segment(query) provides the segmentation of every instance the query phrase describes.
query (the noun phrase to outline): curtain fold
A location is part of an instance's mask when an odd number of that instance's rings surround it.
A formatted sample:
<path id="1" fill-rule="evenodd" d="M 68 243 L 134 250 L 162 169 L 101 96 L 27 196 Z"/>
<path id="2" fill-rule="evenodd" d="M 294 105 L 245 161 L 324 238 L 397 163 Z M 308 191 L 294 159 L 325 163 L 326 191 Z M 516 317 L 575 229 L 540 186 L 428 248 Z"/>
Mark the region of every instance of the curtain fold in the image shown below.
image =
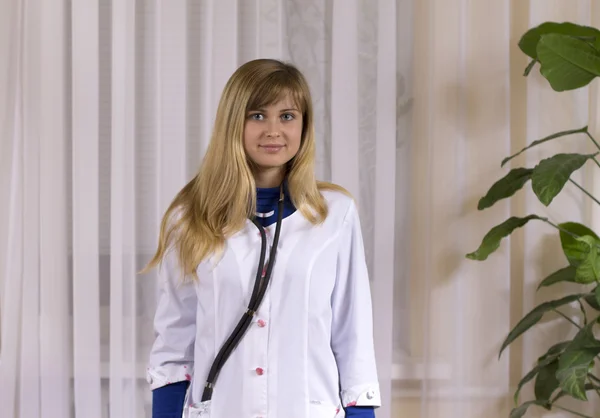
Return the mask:
<path id="1" fill-rule="evenodd" d="M 109 393 L 110 416 L 140 416 L 141 405 L 138 398 L 137 335 L 137 288 L 136 241 L 135 237 L 137 204 L 135 199 L 136 127 L 136 112 L 139 105 L 135 100 L 136 84 L 136 26 L 139 17 L 136 13 L 136 2 L 132 0 L 112 3 L 112 49 L 111 108 L 110 203 L 110 326 Z"/>
<path id="2" fill-rule="evenodd" d="M 14 135 L 16 119 L 15 112 L 16 108 L 17 88 L 19 84 L 19 79 L 21 59 L 19 54 L 21 41 L 23 14 L 21 10 L 21 5 L 10 0 L 2 0 L 0 4 L 3 12 L 0 18 L 0 56 L 5 57 L 5 64 L 0 72 L 0 135 L 4 140 L 0 141 L 0 197 L 3 202 L 9 202 L 10 192 L 11 171 L 14 160 L 13 152 L 15 141 Z M 0 205 L 0 271 L 5 271 L 7 260 L 7 255 L 9 216 L 9 204 Z M 0 295 L 3 290 L 0 285 Z"/>
<path id="3" fill-rule="evenodd" d="M 187 68 L 187 31 L 186 18 L 187 12 L 186 1 L 180 1 L 165 3 L 161 1 L 156 1 L 156 8 L 157 25 L 155 30 L 157 51 L 156 56 L 156 96 L 155 100 L 157 113 L 156 142 L 156 158 L 157 168 L 156 185 L 158 183 L 159 211 L 164 213 L 171 201 L 182 185 L 186 183 L 187 174 L 186 165 L 181 163 L 186 161 L 186 120 L 190 115 L 187 110 L 187 81 L 188 77 Z"/>
<path id="4" fill-rule="evenodd" d="M 23 415 L 40 416 L 41 387 L 39 380 L 41 365 L 39 337 L 40 333 L 40 272 L 40 181 L 41 143 L 42 137 L 40 127 L 40 80 L 35 76 L 40 64 L 40 52 L 41 44 L 39 3 L 32 2 L 24 6 L 23 61 L 22 86 L 22 137 L 27 139 L 23 144 L 23 215 L 24 223 L 22 255 L 23 265 L 22 298 L 21 351 L 20 366 L 19 409 Z"/>
<path id="5" fill-rule="evenodd" d="M 360 208 L 359 172 L 356 168 L 359 164 L 358 131 L 359 112 L 358 93 L 358 42 L 358 24 L 359 0 L 333 0 L 331 30 L 331 114 L 331 153 L 337 157 L 331 161 L 331 177 L 333 182 L 343 184 L 356 199 Z M 356 88 L 347 88 L 352 85 Z"/>
<path id="6" fill-rule="evenodd" d="M 67 5 L 61 1 L 55 4 L 40 2 L 38 6 L 40 15 L 40 63 L 38 72 L 40 117 L 39 122 L 40 144 L 40 193 L 39 197 L 40 293 L 40 331 L 39 338 L 41 401 L 40 411 L 42 417 L 68 416 L 71 411 L 72 394 L 70 380 L 72 372 L 72 350 L 71 338 L 72 326 L 70 312 L 72 304 L 70 294 L 71 288 L 68 255 L 71 244 L 70 234 L 72 230 L 69 209 L 71 174 L 69 161 L 70 143 L 69 111 L 70 103 L 68 96 L 70 89 L 70 51 L 67 46 L 67 38 L 70 33 Z M 31 254 L 23 253 L 26 263 Z M 29 120 L 23 120 L 24 125 L 29 125 Z M 23 137 L 25 144 L 29 138 Z M 31 219 L 25 219 L 26 225 Z"/>
<path id="7" fill-rule="evenodd" d="M 399 221 L 396 217 L 396 185 L 397 93 L 397 39 L 396 35 L 397 19 L 396 0 L 378 0 L 378 7 L 376 40 L 377 44 L 376 66 L 376 117 L 375 126 L 376 140 L 374 149 L 375 171 L 374 175 L 373 212 L 374 222 L 371 272 L 372 276 L 372 299 L 377 302 L 374 305 L 374 316 L 377 325 L 374 331 L 374 338 L 377 342 L 376 351 L 381 392 L 383 399 L 392 399 L 392 367 L 386 366 L 394 363 L 393 349 L 394 307 L 395 250 L 395 223 Z M 377 412 L 383 416 L 391 416 L 391 409 L 387 403 Z"/>
<path id="8" fill-rule="evenodd" d="M 100 15 L 98 2 L 74 2 L 71 9 L 72 37 L 72 206 L 73 249 L 72 254 L 73 279 L 73 378 L 77 383 L 74 387 L 74 410 L 77 415 L 93 418 L 101 418 L 102 408 L 100 370 L 100 332 L 99 207 L 99 147 L 100 107 L 99 50 L 100 45 L 99 32 Z"/>
<path id="9" fill-rule="evenodd" d="M 20 358 L 20 331 L 21 321 L 16 319 L 21 318 L 23 287 L 23 199 L 23 147 L 22 142 L 23 118 L 22 89 L 23 65 L 22 51 L 24 27 L 24 12 L 21 4 L 3 0 L 2 5 L 4 12 L 0 17 L 0 53 L 6 63 L 0 72 L 0 132 L 2 139 L 0 143 L 0 196 L 2 203 L 0 207 L 0 292 L 1 299 L 0 310 L 0 381 L 1 385 L 0 402 L 8 416 L 15 416 L 18 410 L 17 401 L 21 397 L 18 378 Z"/>

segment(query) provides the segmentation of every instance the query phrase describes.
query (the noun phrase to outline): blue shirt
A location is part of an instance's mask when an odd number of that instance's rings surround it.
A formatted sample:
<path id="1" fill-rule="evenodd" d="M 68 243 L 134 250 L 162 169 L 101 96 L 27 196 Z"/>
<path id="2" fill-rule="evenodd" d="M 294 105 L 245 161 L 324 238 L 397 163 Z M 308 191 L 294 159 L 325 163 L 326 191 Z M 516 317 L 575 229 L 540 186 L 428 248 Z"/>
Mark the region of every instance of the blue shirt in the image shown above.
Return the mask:
<path id="1" fill-rule="evenodd" d="M 278 215 L 278 203 L 280 196 L 280 190 L 279 186 L 274 188 L 257 188 L 256 201 L 256 219 L 264 228 L 277 222 Z M 289 196 L 286 186 L 284 182 L 284 200 L 283 219 L 294 213 L 296 210 Z"/>

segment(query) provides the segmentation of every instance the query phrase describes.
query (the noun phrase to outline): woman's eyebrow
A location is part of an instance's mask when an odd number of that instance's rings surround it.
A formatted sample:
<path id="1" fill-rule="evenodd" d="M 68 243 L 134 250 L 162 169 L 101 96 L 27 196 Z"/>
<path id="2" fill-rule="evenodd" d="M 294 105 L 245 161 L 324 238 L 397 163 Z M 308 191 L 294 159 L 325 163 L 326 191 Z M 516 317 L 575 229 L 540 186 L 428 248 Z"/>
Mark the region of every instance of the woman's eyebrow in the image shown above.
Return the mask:
<path id="1" fill-rule="evenodd" d="M 260 108 L 256 109 L 251 109 L 247 111 L 249 112 L 257 112 L 266 113 L 267 110 L 264 108 Z M 289 108 L 287 109 L 283 109 L 279 110 L 280 113 L 293 111 L 295 112 L 299 112 L 299 110 L 295 108 Z"/>

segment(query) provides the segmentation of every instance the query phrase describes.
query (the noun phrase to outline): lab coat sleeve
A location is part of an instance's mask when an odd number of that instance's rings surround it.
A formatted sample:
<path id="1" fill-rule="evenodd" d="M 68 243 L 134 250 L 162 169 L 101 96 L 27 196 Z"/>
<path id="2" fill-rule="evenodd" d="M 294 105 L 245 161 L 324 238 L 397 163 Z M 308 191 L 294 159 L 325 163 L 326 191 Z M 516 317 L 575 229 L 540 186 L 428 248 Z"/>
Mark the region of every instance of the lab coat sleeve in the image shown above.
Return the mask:
<path id="1" fill-rule="evenodd" d="M 341 397 L 344 407 L 353 406 L 381 406 L 381 401 L 374 350 L 371 295 L 360 223 L 356 207 L 352 201 L 345 217 L 340 237 L 336 284 L 332 296 L 332 347 L 340 375 Z"/>
<path id="2" fill-rule="evenodd" d="M 183 282 L 176 251 L 172 249 L 167 252 L 159 269 L 160 293 L 154 321 L 155 340 L 150 353 L 147 371 L 147 380 L 152 390 L 179 381 L 191 381 L 194 368 L 194 347 L 196 332 L 196 321 L 197 297 L 194 282 Z"/>

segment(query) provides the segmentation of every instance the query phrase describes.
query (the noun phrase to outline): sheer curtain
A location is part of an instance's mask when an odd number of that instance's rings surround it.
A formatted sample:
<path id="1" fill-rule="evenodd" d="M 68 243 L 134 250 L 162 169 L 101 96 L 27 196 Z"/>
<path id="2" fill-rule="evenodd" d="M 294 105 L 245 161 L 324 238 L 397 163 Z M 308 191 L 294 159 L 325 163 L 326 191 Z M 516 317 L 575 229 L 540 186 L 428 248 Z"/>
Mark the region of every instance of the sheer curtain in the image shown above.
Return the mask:
<path id="1" fill-rule="evenodd" d="M 524 30 L 546 20 L 568 20 L 600 26 L 600 8 L 590 0 L 471 1 L 465 0 L 168 0 L 78 1 L 0 0 L 0 416 L 5 417 L 129 418 L 149 416 L 150 394 L 145 379 L 145 364 L 151 341 L 156 288 L 155 274 L 136 275 L 154 252 L 160 218 L 171 198 L 195 172 L 207 145 L 218 98 L 225 82 L 238 65 L 256 57 L 274 57 L 293 62 L 307 75 L 315 103 L 318 146 L 317 177 L 345 185 L 358 199 L 372 284 L 377 356 L 385 406 L 377 411 L 378 418 L 403 417 L 438 418 L 507 417 L 515 385 L 548 343 L 573 331 L 554 321 L 545 322 L 497 361 L 499 344 L 522 314 L 550 295 L 534 292 L 539 279 L 560 267 L 558 244 L 541 225 L 528 225 L 483 264 L 465 260 L 489 228 L 508 217 L 533 211 L 560 220 L 586 221 L 600 229 L 587 200 L 574 189 L 562 194 L 550 208 L 542 208 L 527 194 L 478 214 L 475 202 L 503 172 L 498 165 L 503 157 L 550 132 L 589 125 L 598 128 L 598 86 L 572 93 L 554 94 L 538 74 L 522 78 L 527 61 L 515 46 Z M 563 141 L 529 154 L 522 161 L 529 164 L 558 150 L 584 150 L 585 141 Z M 600 181 L 591 173 L 583 172 L 581 182 L 597 190 Z M 599 404 L 570 406 L 593 415 Z M 530 416 L 562 417 L 567 415 L 531 410 Z"/>
<path id="2" fill-rule="evenodd" d="M 228 77 L 242 63 L 258 57 L 274 57 L 294 62 L 306 74 L 314 94 L 318 142 L 317 176 L 345 185 L 358 199 L 363 220 L 375 305 L 377 349 L 385 398 L 391 399 L 394 260 L 394 230 L 396 143 L 397 15 L 396 1 L 257 0 L 77 1 L 2 0 L 0 63 L 2 158 L 0 230 L 1 278 L 0 403 L 3 417 L 149 417 L 150 395 L 145 379 L 145 364 L 152 339 L 152 321 L 157 283 L 153 273 L 142 277 L 135 273 L 149 260 L 156 246 L 160 217 L 175 194 L 195 172 L 208 142 L 218 99 Z M 381 417 L 391 414 L 389 404 L 381 410 Z M 405 56 L 401 66 L 408 71 L 410 63 Z"/>

